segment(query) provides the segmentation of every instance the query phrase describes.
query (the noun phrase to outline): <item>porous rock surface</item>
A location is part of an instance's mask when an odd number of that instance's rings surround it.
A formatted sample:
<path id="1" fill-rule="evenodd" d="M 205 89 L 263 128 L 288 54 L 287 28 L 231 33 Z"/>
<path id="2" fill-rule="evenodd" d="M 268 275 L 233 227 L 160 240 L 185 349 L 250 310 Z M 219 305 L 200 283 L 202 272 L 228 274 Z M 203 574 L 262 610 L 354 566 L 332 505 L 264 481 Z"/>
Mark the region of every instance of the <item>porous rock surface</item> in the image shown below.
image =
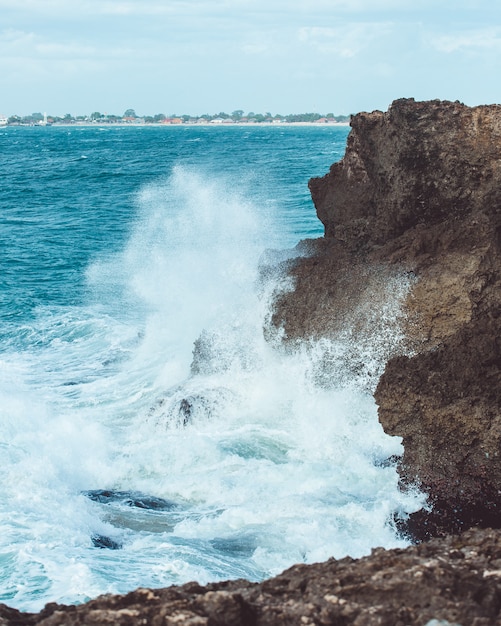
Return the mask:
<path id="1" fill-rule="evenodd" d="M 202 587 L 195 583 L 158 590 L 139 589 L 124 596 L 101 596 L 81 606 L 48 605 L 40 614 L 28 614 L 0 605 L 0 626 L 99 626 L 104 625 L 127 626 L 306 626 L 310 625 L 401 626 L 470 626 L 493 626 L 501 623 L 501 535 L 499 531 L 473 529 L 460 536 L 437 539 L 408 548 L 391 550 L 375 549 L 370 556 L 357 560 L 346 558 L 313 565 L 296 565 L 273 579 L 257 584 L 241 580 L 213 584 Z"/>
<path id="2" fill-rule="evenodd" d="M 375 392 L 380 421 L 388 434 L 402 436 L 405 452 L 399 469 L 403 483 L 420 483 L 434 509 L 413 514 L 407 530 L 420 539 L 477 525 L 501 527 L 501 105 L 468 107 L 456 102 L 416 102 L 410 98 L 395 101 L 387 112 L 361 113 L 353 117 L 345 157 L 323 177 L 310 180 L 310 188 L 317 213 L 325 227 L 325 237 L 310 244 L 312 256 L 297 261 L 290 271 L 295 281 L 295 289 L 278 297 L 273 320 L 288 340 L 336 334 L 348 319 L 358 318 L 367 333 L 367 322 L 356 313 L 362 304 L 382 291 L 393 276 L 411 277 L 411 287 L 403 303 L 404 318 L 399 322 L 406 339 L 390 357 Z"/>

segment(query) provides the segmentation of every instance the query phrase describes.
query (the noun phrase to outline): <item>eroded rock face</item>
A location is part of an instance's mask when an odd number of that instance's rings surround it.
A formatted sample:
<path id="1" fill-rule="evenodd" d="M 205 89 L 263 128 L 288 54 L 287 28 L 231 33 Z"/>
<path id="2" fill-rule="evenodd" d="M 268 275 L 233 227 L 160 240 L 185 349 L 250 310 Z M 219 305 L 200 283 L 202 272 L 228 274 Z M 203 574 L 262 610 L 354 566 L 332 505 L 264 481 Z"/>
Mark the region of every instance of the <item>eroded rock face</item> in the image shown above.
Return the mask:
<path id="1" fill-rule="evenodd" d="M 376 549 L 370 556 L 357 560 L 348 558 L 312 565 L 296 565 L 273 579 L 257 584 L 241 580 L 212 584 L 202 587 L 195 583 L 158 590 L 140 589 L 124 596 L 103 596 L 80 606 L 49 605 L 39 614 L 24 614 L 0 604 L 0 626 L 50 626 L 99 625 L 132 626 L 146 624 L 153 626 L 301 626 L 314 625 L 399 626 L 455 624 L 486 626 L 501 625 L 501 531 L 475 529 L 457 537 L 435 540 L 405 549 L 388 550 Z"/>
<path id="2" fill-rule="evenodd" d="M 310 180 L 310 189 L 319 217 L 325 225 L 325 239 L 315 244 L 315 253 L 308 259 L 298 260 L 292 271 L 297 289 L 278 298 L 273 323 L 283 327 L 289 340 L 334 332 L 367 296 L 368 283 L 364 276 L 376 269 L 382 285 L 389 277 L 410 274 L 415 278 L 403 306 L 405 320 L 401 320 L 406 339 L 399 354 L 392 354 L 375 392 L 381 422 L 387 433 L 403 437 L 405 451 L 400 470 L 404 483 L 418 481 L 430 497 L 434 512 L 415 514 L 409 528 L 416 538 L 422 538 L 478 524 L 501 526 L 501 105 L 471 108 L 452 102 L 397 100 L 387 112 L 361 113 L 354 117 L 345 157 L 324 177 Z"/>
<path id="3" fill-rule="evenodd" d="M 326 177 L 310 180 L 310 188 L 319 218 L 325 224 L 326 237 L 344 241 L 351 250 L 384 245 L 417 225 L 435 226 L 445 220 L 461 220 L 473 212 L 482 211 L 498 196 L 496 185 L 500 179 L 501 106 L 468 108 L 459 103 L 441 102 L 415 102 L 411 100 L 398 100 L 393 103 L 388 112 L 360 113 L 352 119 L 346 154 L 342 162 L 334 164 Z"/>

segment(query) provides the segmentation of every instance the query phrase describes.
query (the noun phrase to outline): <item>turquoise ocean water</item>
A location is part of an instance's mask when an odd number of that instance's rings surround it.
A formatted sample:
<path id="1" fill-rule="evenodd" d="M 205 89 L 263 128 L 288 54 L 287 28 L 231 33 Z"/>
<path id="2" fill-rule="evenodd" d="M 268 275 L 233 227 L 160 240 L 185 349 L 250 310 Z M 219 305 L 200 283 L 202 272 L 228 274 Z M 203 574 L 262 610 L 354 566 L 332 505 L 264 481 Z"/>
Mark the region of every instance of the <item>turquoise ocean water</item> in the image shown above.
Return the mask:
<path id="1" fill-rule="evenodd" d="M 349 332 L 338 339 L 334 352 L 344 355 L 318 385 L 323 346 L 307 346 L 292 353 L 274 348 L 262 338 L 272 290 L 291 287 L 280 275 L 263 284 L 258 270 L 269 250 L 289 250 L 302 239 L 323 234 L 306 188 L 309 177 L 323 175 L 344 153 L 348 127 L 198 127 L 148 128 L 49 127 L 0 129 L 0 602 L 26 610 L 38 610 L 48 601 L 78 603 L 105 592 L 125 592 L 139 586 L 165 586 L 195 580 L 204 582 L 241 577 L 260 581 L 295 563 L 368 553 L 372 547 L 406 545 L 394 530 L 392 518 L 420 507 L 420 495 L 400 494 L 395 466 L 385 460 L 401 451 L 401 442 L 382 433 L 371 391 L 374 380 L 350 377 L 344 370 L 348 355 L 362 348 L 350 344 Z M 385 316 L 397 315 L 404 284 L 392 287 Z M 377 349 L 364 346 L 364 356 L 380 368 Z"/>

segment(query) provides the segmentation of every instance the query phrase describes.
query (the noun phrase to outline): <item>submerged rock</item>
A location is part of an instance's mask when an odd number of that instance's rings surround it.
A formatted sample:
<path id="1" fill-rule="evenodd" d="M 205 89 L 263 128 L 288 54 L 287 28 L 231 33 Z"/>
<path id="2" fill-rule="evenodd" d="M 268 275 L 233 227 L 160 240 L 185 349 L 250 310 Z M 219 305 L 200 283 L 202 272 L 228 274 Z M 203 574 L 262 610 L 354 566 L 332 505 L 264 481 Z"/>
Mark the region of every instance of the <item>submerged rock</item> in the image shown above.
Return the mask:
<path id="1" fill-rule="evenodd" d="M 5 626 L 101 625 L 108 624 L 133 626 L 143 624 L 174 626 L 180 624 L 195 626 L 303 626 L 307 625 L 422 626 L 426 624 L 456 624 L 482 626 L 501 625 L 501 532 L 475 529 L 457 537 L 435 540 L 405 549 L 384 550 L 380 548 L 374 550 L 370 556 L 357 560 L 346 558 L 313 565 L 296 565 L 277 577 L 259 584 L 240 580 L 210 584 L 204 587 L 194 583 L 157 590 L 140 589 L 123 596 L 104 595 L 80 606 L 49 604 L 38 614 L 22 613 L 0 604 L 0 625 Z"/>
<path id="2" fill-rule="evenodd" d="M 223 412 L 230 403 L 236 400 L 236 395 L 226 387 L 197 385 L 192 378 L 191 385 L 181 386 L 171 391 L 164 396 L 159 398 L 149 411 L 148 415 L 149 419 L 153 419 L 157 424 L 162 424 L 168 427 L 185 427 L 194 423 L 206 421 Z"/>
<path id="3" fill-rule="evenodd" d="M 358 113 L 353 119 L 345 157 L 323 177 L 310 180 L 310 189 L 319 217 L 325 225 L 325 237 L 316 243 L 316 253 L 308 259 L 298 259 L 292 271 L 296 289 L 278 297 L 273 322 L 284 329 L 288 341 L 335 334 L 347 323 L 359 324 L 359 336 L 375 331 L 369 318 L 358 315 L 364 302 L 370 302 L 383 292 L 390 277 L 413 276 L 396 330 L 405 336 L 390 357 L 375 392 L 381 422 L 386 432 L 403 437 L 405 451 L 400 468 L 403 484 L 418 482 L 428 495 L 433 509 L 413 515 L 408 528 L 416 539 L 456 531 L 474 525 L 501 527 L 501 105 L 470 108 L 456 102 L 396 100 L 387 112 Z"/>
<path id="4" fill-rule="evenodd" d="M 94 534 L 91 538 L 94 547 L 105 549 L 115 550 L 119 550 L 123 547 L 121 543 L 112 539 L 112 538 L 102 535 L 98 534 Z"/>
<path id="5" fill-rule="evenodd" d="M 103 504 L 118 504 L 143 509 L 159 511 L 169 511 L 178 507 L 177 503 L 159 497 L 147 495 L 140 492 L 132 491 L 104 490 L 90 490 L 82 492 L 85 496 L 94 501 Z"/>

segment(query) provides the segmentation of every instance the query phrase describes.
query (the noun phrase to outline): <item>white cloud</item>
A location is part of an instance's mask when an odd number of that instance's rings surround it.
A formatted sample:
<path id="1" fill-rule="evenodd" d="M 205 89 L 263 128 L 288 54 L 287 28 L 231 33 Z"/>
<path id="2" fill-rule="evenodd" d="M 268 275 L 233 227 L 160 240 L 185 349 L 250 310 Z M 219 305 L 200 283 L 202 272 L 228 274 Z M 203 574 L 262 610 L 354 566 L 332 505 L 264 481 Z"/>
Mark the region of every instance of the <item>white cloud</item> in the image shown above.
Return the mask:
<path id="1" fill-rule="evenodd" d="M 35 49 L 36 53 L 46 59 L 83 58 L 87 59 L 97 56 L 97 51 L 95 47 L 88 45 L 87 46 L 74 43 L 69 43 L 67 44 L 61 43 L 41 42 L 35 45 Z"/>
<path id="2" fill-rule="evenodd" d="M 355 23 L 333 28 L 323 27 L 304 27 L 299 30 L 298 35 L 299 41 L 313 47 L 320 53 L 334 55 L 344 58 L 351 58 L 356 56 L 363 50 L 371 45 L 373 41 L 387 36 L 392 30 L 392 24 L 388 23 Z"/>
<path id="3" fill-rule="evenodd" d="M 250 42 L 242 45 L 242 50 L 245 54 L 250 55 L 261 55 L 265 53 L 269 50 L 269 46 L 264 42 L 259 42 L 257 41 L 252 43 Z"/>
<path id="4" fill-rule="evenodd" d="M 238 44 L 238 48 L 246 55 L 261 55 L 279 56 L 284 45 L 283 39 L 289 39 L 286 37 L 279 31 L 273 29 L 266 31 L 258 30 L 245 33 L 242 43 Z"/>
<path id="5" fill-rule="evenodd" d="M 289 16 L 294 13 L 305 15 L 321 12 L 325 15 L 338 12 L 351 13 L 386 11 L 412 11 L 416 9 L 416 0 L 307 0 L 234 0 L 70 0 L 0 0 L 0 9 L 21 14 L 40 14 L 64 17 L 88 15 L 140 15 L 147 16 L 184 14 L 196 15 L 219 14 L 260 14 L 264 16 L 279 12 Z M 468 0 L 442 0 L 441 9 L 458 7 Z M 420 0 L 419 10 L 436 7 L 436 0 Z"/>
<path id="6" fill-rule="evenodd" d="M 39 60 L 44 60 L 53 59 L 58 60 L 79 58 L 88 59 L 93 57 L 98 58 L 102 52 L 96 46 L 75 41 L 51 41 L 32 32 L 27 32 L 10 29 L 0 33 L 0 53 L 4 60 L 11 58 L 22 58 L 33 57 Z"/>
<path id="7" fill-rule="evenodd" d="M 70 0 L 43 0 L 0 0 L 0 9 L 22 15 L 36 14 L 62 18 L 75 17 L 109 15 L 114 16 L 134 16 L 191 15 L 219 14 L 223 12 L 241 12 L 246 9 L 253 10 L 270 6 L 263 2 L 250 2 L 243 0 L 172 0 L 166 2 L 162 0 Z"/>
<path id="8" fill-rule="evenodd" d="M 145 113 L 167 101 L 168 108 L 198 112 L 208 109 L 245 107 L 281 110 L 313 109 L 345 112 L 382 107 L 394 98 L 404 95 L 457 98 L 467 102 L 469 93 L 482 100 L 493 100 L 492 65 L 499 62 L 501 31 L 501 6 L 494 0 L 0 0 L 0 57 L 3 61 L 2 86 L 3 108 L 14 112 L 26 103 L 45 97 L 67 110 L 107 107 L 144 106 Z M 493 59 L 489 74 L 486 69 L 488 58 Z"/>
<path id="9" fill-rule="evenodd" d="M 501 29 L 496 27 L 465 31 L 460 33 L 446 34 L 431 36 L 429 40 L 430 45 L 439 52 L 452 53 L 459 51 L 485 51 L 494 50 L 501 51 Z"/>
<path id="10" fill-rule="evenodd" d="M 167 4 L 158 2 L 130 2 L 119 0 L 71 0 L 71 2 L 64 0 L 18 0 L 14 2 L 10 0 L 0 0 L 0 9 L 7 15 L 19 15 L 26 19 L 34 15 L 62 20 L 77 19 L 84 17 L 97 17 L 101 15 L 150 15 L 167 14 L 177 10 L 186 3 L 172 2 Z"/>
<path id="11" fill-rule="evenodd" d="M 8 29 L 0 33 L 0 45 L 4 50 L 8 47 L 11 47 L 12 49 L 21 48 L 25 47 L 27 45 L 31 45 L 35 37 L 34 33 L 29 32 L 25 32 L 21 30 L 12 29 Z"/>

